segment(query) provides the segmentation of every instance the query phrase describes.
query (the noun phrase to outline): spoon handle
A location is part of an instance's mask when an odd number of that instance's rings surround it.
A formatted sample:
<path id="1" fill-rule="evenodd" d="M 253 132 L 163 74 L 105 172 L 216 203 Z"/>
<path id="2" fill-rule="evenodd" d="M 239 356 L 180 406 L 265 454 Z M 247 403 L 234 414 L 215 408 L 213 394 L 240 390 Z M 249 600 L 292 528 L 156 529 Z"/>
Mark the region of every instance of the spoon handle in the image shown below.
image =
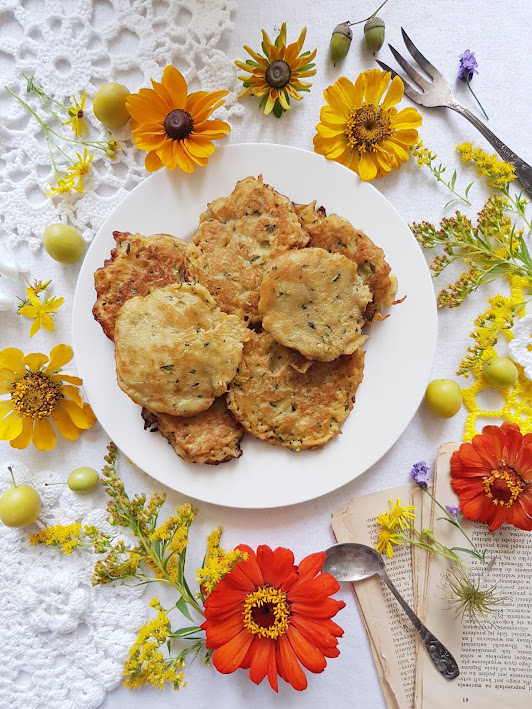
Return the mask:
<path id="1" fill-rule="evenodd" d="M 380 576 L 395 597 L 410 620 L 418 633 L 432 661 L 439 673 L 449 680 L 455 679 L 459 674 L 459 668 L 454 658 L 451 654 L 444 646 L 425 626 L 415 614 L 397 590 L 386 573 L 381 572 Z"/>

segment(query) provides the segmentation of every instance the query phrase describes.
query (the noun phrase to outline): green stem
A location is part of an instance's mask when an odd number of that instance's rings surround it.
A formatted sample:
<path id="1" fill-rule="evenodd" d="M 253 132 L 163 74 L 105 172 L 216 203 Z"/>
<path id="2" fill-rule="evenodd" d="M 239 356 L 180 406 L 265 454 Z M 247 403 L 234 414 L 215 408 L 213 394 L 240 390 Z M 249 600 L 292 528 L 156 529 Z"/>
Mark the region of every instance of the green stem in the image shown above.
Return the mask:
<path id="1" fill-rule="evenodd" d="M 8 466 L 8 469 L 10 473 L 13 482 L 13 486 L 16 487 L 17 487 L 14 476 L 11 466 Z"/>
<path id="2" fill-rule="evenodd" d="M 437 506 L 443 511 L 445 515 L 452 523 L 462 534 L 466 539 L 470 545 L 473 551 L 476 556 L 480 561 L 484 562 L 484 554 L 480 553 L 472 541 L 463 529 L 461 525 L 452 516 L 445 507 L 442 506 L 438 501 L 428 490 L 428 488 L 424 488 L 425 491 L 430 497 Z"/>
<path id="3" fill-rule="evenodd" d="M 487 121 L 488 120 L 489 122 L 489 118 L 486 113 L 482 105 L 472 89 L 469 81 L 466 81 L 467 85 L 469 89 L 483 113 Z"/>

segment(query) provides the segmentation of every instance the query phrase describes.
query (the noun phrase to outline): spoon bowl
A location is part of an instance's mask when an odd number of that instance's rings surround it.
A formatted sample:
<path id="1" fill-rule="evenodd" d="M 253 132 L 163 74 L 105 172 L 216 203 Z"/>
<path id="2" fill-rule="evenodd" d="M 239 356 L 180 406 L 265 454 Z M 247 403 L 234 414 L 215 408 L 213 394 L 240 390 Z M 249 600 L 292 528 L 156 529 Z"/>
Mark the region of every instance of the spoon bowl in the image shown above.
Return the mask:
<path id="1" fill-rule="evenodd" d="M 350 582 L 359 581 L 377 574 L 381 574 L 385 569 L 383 560 L 380 554 L 375 550 L 366 545 L 355 543 L 338 544 L 326 550 L 326 556 L 322 571 L 329 573 L 339 581 L 346 582 Z"/>

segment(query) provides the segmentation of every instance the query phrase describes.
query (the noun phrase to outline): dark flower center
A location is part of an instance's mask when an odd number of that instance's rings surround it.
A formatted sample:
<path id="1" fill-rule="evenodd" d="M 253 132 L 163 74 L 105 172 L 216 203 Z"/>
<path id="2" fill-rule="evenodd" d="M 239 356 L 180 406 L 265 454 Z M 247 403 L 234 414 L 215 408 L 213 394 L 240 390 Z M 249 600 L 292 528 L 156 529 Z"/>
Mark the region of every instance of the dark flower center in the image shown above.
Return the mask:
<path id="1" fill-rule="evenodd" d="M 493 470 L 491 475 L 483 480 L 484 487 L 487 495 L 495 505 L 503 505 L 510 508 L 525 488 L 525 483 L 512 467 L 507 465 L 505 461 L 501 460 L 498 470 Z"/>
<path id="2" fill-rule="evenodd" d="M 267 82 L 272 88 L 281 89 L 289 83 L 291 75 L 290 66 L 284 61 L 278 60 L 271 63 L 268 67 L 265 73 L 265 77 Z"/>
<path id="3" fill-rule="evenodd" d="M 193 128 L 193 120 L 189 113 L 181 109 L 176 109 L 168 113 L 164 122 L 164 130 L 169 138 L 175 140 L 182 140 L 190 134 Z"/>

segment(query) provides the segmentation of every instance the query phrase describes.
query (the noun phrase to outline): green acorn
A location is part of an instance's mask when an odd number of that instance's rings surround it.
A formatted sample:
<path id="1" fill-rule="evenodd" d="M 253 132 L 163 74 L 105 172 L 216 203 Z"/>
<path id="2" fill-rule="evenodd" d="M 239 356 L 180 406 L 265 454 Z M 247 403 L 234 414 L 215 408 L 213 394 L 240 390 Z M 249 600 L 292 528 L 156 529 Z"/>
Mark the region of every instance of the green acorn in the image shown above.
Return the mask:
<path id="1" fill-rule="evenodd" d="M 346 21 L 337 25 L 333 31 L 330 44 L 330 56 L 334 65 L 345 58 L 349 51 L 353 35 L 352 31 L 349 25 L 350 23 Z"/>
<path id="2" fill-rule="evenodd" d="M 383 45 L 385 37 L 385 24 L 383 20 L 375 16 L 368 19 L 364 26 L 364 36 L 367 49 L 374 54 L 380 50 Z"/>

